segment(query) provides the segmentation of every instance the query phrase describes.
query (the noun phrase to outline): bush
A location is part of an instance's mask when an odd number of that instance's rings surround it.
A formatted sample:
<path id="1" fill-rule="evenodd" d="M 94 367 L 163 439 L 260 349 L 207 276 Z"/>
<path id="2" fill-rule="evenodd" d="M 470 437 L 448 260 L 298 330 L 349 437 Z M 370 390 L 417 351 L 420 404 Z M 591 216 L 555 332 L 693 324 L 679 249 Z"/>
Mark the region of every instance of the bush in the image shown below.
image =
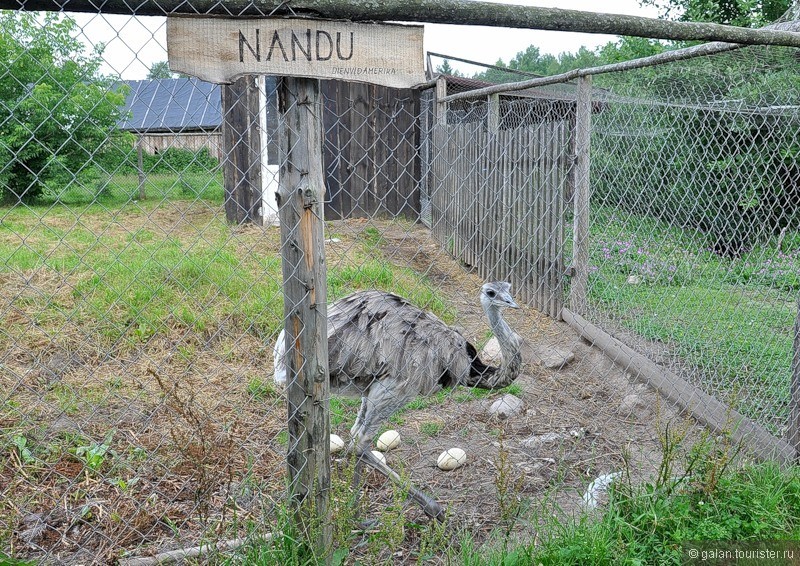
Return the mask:
<path id="1" fill-rule="evenodd" d="M 93 159 L 102 154 L 120 116 L 126 93 L 122 89 L 113 90 L 111 81 L 99 75 L 101 59 L 99 50 L 91 55 L 84 55 L 85 47 L 77 37 L 79 29 L 74 21 L 55 13 L 5 12 L 0 12 L 0 76 L 5 77 L 0 83 L 0 194 L 5 201 L 31 201 L 46 192 L 57 194 L 71 183 L 81 180 L 91 173 Z"/>
<path id="2" fill-rule="evenodd" d="M 210 154 L 207 148 L 203 148 L 197 151 L 175 148 L 169 148 L 157 154 L 143 153 L 143 169 L 146 174 L 176 174 L 184 172 L 202 173 L 216 170 L 220 165 L 218 160 Z M 98 161 L 98 166 L 108 174 L 133 174 L 138 172 L 138 156 L 135 144 L 135 137 L 128 132 L 118 136 L 116 141 L 102 156 Z"/>

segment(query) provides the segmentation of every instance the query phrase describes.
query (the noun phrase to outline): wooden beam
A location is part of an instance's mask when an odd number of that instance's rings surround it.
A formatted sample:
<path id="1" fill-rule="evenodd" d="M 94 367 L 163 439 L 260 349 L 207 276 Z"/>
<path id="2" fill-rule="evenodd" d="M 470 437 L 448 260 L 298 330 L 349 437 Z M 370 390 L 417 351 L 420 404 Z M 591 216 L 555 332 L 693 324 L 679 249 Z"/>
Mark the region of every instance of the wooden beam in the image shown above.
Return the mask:
<path id="1" fill-rule="evenodd" d="M 287 459 L 290 503 L 295 534 L 305 538 L 297 543 L 311 546 L 301 557 L 329 557 L 332 533 L 328 514 L 330 485 L 329 410 L 330 394 L 328 368 L 326 273 L 323 224 L 325 194 L 322 150 L 322 111 L 319 80 L 283 76 L 279 79 L 278 94 L 282 128 L 280 137 L 281 159 L 277 200 L 280 219 L 286 343 L 288 424 L 289 442 Z"/>
<path id="2" fill-rule="evenodd" d="M 452 101 L 462 99 L 480 98 L 500 93 L 507 93 L 544 86 L 568 82 L 586 76 L 627 71 L 727 52 L 747 47 L 742 44 L 723 42 L 713 42 L 681 49 L 672 50 L 651 56 L 601 66 L 578 69 L 555 75 L 524 80 L 512 83 L 506 83 L 453 94 L 445 97 L 443 101 Z M 763 30 L 777 29 L 795 32 L 800 31 L 800 22 L 783 22 L 764 26 Z"/>
<path id="3" fill-rule="evenodd" d="M 243 76 L 230 85 L 223 85 L 221 94 L 223 118 L 222 128 L 223 146 L 223 181 L 225 197 L 225 210 L 227 222 L 234 224 L 251 223 L 263 224 L 261 148 L 261 135 L 259 127 L 260 99 L 256 76 Z"/>
<path id="4" fill-rule="evenodd" d="M 585 314 L 588 289 L 589 251 L 590 177 L 590 146 L 592 106 L 591 93 L 592 75 L 580 78 L 578 84 L 575 129 L 575 159 L 573 169 L 574 178 L 573 211 L 574 230 L 573 235 L 573 252 L 569 298 L 570 308 L 577 313 Z"/>
<path id="5" fill-rule="evenodd" d="M 617 365 L 637 378 L 653 387 L 665 398 L 690 414 L 701 423 L 718 432 L 729 434 L 734 442 L 741 443 L 751 453 L 759 459 L 776 461 L 783 465 L 792 465 L 796 458 L 796 451 L 789 443 L 774 436 L 762 427 L 708 394 L 614 338 L 579 315 L 565 308 L 562 314 L 564 321 L 580 335 L 599 349 Z"/>
<path id="6" fill-rule="evenodd" d="M 133 5 L 126 0 L 24 0 L 0 0 L 0 9 L 13 9 L 40 10 L 162 16 L 172 14 L 243 16 L 301 16 L 358 21 L 395 21 L 436 23 L 624 35 L 686 41 L 690 40 L 717 41 L 746 44 L 782 45 L 800 47 L 800 35 L 788 31 L 752 29 L 711 23 L 669 21 L 635 16 L 466 0 L 390 0 L 383 2 L 368 0 L 294 0 L 290 3 L 280 0 L 257 1 L 251 0 L 228 0 L 221 2 L 214 0 L 141 0 Z"/>

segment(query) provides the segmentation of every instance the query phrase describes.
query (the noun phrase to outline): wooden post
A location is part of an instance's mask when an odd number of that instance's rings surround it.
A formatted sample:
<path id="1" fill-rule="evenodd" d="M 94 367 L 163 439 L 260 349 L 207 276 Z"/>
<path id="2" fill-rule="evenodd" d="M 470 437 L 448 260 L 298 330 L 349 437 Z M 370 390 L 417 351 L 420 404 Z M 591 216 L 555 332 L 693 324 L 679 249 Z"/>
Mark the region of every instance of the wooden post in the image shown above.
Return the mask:
<path id="1" fill-rule="evenodd" d="M 447 171 L 447 117 L 448 105 L 439 101 L 447 95 L 447 83 L 445 77 L 441 76 L 436 79 L 435 100 L 435 108 L 433 132 L 432 179 L 429 187 L 431 200 L 431 230 L 439 238 L 440 242 L 446 242 L 452 232 L 448 225 L 450 203 L 446 190 L 445 178 Z"/>
<path id="2" fill-rule="evenodd" d="M 800 299 L 798 299 L 797 314 L 794 329 L 792 370 L 792 378 L 790 390 L 790 420 L 788 430 L 787 441 L 796 450 L 796 458 L 800 458 Z"/>
<path id="3" fill-rule="evenodd" d="M 262 197 L 261 136 L 259 129 L 259 106 L 260 95 L 255 76 L 245 76 L 238 79 L 233 83 L 222 87 L 223 135 L 223 180 L 225 195 L 225 209 L 227 221 L 234 224 L 250 222 L 262 225 L 263 219 Z"/>
<path id="4" fill-rule="evenodd" d="M 323 228 L 325 191 L 322 152 L 322 111 L 319 80 L 283 76 L 279 80 L 278 93 L 279 99 L 281 159 L 277 200 L 280 218 L 286 342 L 288 423 L 289 445 L 287 458 L 290 503 L 296 536 L 301 537 L 300 544 L 308 545 L 308 557 L 329 557 L 332 537 L 328 507 L 330 483 L 329 404 L 326 271 Z"/>
<path id="5" fill-rule="evenodd" d="M 499 130 L 500 116 L 500 105 L 499 94 L 493 94 L 488 96 L 488 111 L 487 120 L 488 130 L 490 134 L 497 134 Z"/>
<path id="6" fill-rule="evenodd" d="M 137 141 L 136 145 L 137 149 L 137 161 L 138 183 L 139 200 L 146 200 L 146 196 L 145 183 L 146 179 L 143 164 L 143 137 L 140 133 L 137 137 Z"/>
<path id="7" fill-rule="evenodd" d="M 573 312 L 585 315 L 588 292 L 589 234 L 590 177 L 590 140 L 592 107 L 591 94 L 591 75 L 579 78 L 577 92 L 575 138 L 576 151 L 574 169 L 575 190 L 574 195 L 574 220 L 572 278 L 570 290 L 570 307 Z"/>

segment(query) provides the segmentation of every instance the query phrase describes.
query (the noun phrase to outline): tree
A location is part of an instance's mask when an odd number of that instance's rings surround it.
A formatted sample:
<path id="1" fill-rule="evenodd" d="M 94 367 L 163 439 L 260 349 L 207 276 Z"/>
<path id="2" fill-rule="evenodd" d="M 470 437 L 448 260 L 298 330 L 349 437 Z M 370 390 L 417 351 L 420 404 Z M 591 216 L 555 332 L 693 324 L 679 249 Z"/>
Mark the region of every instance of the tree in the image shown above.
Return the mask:
<path id="1" fill-rule="evenodd" d="M 170 70 L 169 65 L 167 61 L 159 61 L 154 63 L 150 68 L 147 77 L 149 79 L 166 79 L 173 78 L 174 74 Z"/>
<path id="2" fill-rule="evenodd" d="M 46 192 L 57 195 L 67 186 L 91 172 L 93 160 L 100 155 L 113 135 L 125 96 L 122 90 L 113 88 L 113 82 L 99 75 L 102 47 L 91 54 L 85 54 L 86 48 L 77 38 L 77 25 L 73 20 L 55 13 L 37 13 L 0 11 L 0 76 L 4 77 L 0 84 L 0 193 L 5 201 L 32 200 Z"/>
<path id="3" fill-rule="evenodd" d="M 653 6 L 659 9 L 662 17 L 683 21 L 710 22 L 748 27 L 761 27 L 780 18 L 791 6 L 793 0 L 641 0 L 641 4 L 647 6 Z"/>
<path id="4" fill-rule="evenodd" d="M 460 77 L 463 76 L 461 73 L 452 67 L 448 59 L 444 59 L 444 61 L 440 65 L 436 67 L 436 73 L 444 75 Z"/>

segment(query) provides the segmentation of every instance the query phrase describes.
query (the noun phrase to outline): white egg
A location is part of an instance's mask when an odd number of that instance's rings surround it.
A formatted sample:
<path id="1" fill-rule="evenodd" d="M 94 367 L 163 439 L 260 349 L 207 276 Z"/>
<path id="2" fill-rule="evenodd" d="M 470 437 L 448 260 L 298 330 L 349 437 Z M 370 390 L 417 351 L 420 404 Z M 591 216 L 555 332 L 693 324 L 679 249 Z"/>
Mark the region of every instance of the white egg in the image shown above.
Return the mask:
<path id="1" fill-rule="evenodd" d="M 345 444 L 342 438 L 335 434 L 330 434 L 330 453 L 333 454 L 337 453 L 343 450 L 345 446 Z"/>
<path id="2" fill-rule="evenodd" d="M 372 453 L 379 460 L 384 464 L 386 464 L 386 459 L 383 453 L 373 450 Z"/>
<path id="3" fill-rule="evenodd" d="M 460 448 L 451 448 L 441 453 L 437 460 L 437 465 L 441 470 L 448 471 L 453 470 L 462 466 L 467 462 L 467 456 L 464 450 Z"/>
<path id="4" fill-rule="evenodd" d="M 399 446 L 401 442 L 400 434 L 395 430 L 386 430 L 378 439 L 376 444 L 379 451 L 385 452 L 393 449 Z"/>

